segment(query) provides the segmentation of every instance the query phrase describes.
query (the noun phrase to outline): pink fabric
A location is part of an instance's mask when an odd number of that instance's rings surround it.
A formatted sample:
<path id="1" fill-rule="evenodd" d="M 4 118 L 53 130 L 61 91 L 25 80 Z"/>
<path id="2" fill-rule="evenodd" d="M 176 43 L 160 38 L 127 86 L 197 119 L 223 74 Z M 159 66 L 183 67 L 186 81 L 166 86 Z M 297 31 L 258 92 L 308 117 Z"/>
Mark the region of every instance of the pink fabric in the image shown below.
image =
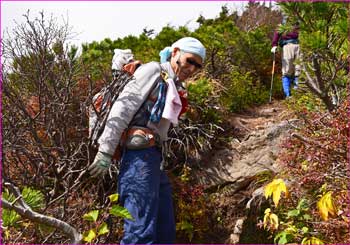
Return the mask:
<path id="1" fill-rule="evenodd" d="M 169 120 L 169 121 L 175 125 L 179 124 L 178 123 L 178 118 L 182 109 L 182 103 L 174 82 L 172 79 L 167 79 L 168 88 L 167 89 L 166 99 L 162 117 Z"/>

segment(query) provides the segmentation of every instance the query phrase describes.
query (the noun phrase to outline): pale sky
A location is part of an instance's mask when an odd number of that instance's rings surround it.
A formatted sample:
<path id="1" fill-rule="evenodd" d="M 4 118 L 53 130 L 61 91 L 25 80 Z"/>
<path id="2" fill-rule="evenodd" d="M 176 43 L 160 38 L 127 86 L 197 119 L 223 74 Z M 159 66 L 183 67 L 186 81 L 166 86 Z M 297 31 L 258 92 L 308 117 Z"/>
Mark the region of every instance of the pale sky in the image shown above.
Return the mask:
<path id="1" fill-rule="evenodd" d="M 168 24 L 175 27 L 186 25 L 192 30 L 198 27 L 196 20 L 200 14 L 207 18 L 214 18 L 218 16 L 221 10 L 221 6 L 226 4 L 229 9 L 242 11 L 247 1 L 103 1 L 17 1 L 1 1 L 1 37 L 6 28 L 11 29 L 15 26 L 15 21 L 22 24 L 24 20 L 23 14 L 29 9 L 32 17 L 37 16 L 39 11 L 43 10 L 48 17 L 51 14 L 60 21 L 64 18 L 68 21 L 74 32 L 78 34 L 72 43 L 77 44 L 95 41 L 100 41 L 109 36 L 112 40 L 130 35 L 137 36 L 142 33 L 143 28 L 152 29 L 157 33 Z"/>

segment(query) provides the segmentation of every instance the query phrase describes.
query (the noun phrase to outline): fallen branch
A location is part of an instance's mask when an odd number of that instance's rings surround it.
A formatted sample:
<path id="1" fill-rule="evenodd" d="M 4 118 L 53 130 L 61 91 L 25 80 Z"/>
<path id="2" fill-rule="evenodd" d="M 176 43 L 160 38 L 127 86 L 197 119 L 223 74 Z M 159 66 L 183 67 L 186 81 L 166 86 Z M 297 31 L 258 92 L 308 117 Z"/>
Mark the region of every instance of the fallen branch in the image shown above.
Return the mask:
<path id="1" fill-rule="evenodd" d="M 32 210 L 24 201 L 19 191 L 18 187 L 16 187 L 12 184 L 7 182 L 5 185 L 8 186 L 11 191 L 16 197 L 17 201 L 12 203 L 2 198 L 2 207 L 11 210 L 15 211 L 22 216 L 34 222 L 44 224 L 55 228 L 61 231 L 65 234 L 70 238 L 70 243 L 75 244 L 79 244 L 82 239 L 82 235 L 73 227 L 67 223 L 61 220 L 41 214 Z"/>
<path id="2" fill-rule="evenodd" d="M 296 138 L 307 144 L 312 145 L 316 145 L 320 147 L 323 147 L 323 145 L 315 141 L 300 135 L 296 133 L 292 133 L 292 135 L 291 136 Z"/>

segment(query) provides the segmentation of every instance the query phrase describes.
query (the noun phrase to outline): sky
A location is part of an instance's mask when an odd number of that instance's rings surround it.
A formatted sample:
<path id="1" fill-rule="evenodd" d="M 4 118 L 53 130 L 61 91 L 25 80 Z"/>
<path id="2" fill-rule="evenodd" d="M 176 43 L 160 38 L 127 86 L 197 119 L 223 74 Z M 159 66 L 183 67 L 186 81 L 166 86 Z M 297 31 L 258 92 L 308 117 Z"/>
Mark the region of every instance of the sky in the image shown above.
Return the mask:
<path id="1" fill-rule="evenodd" d="M 186 25 L 192 30 L 198 27 L 197 19 L 201 14 L 206 18 L 214 18 L 218 16 L 224 4 L 230 9 L 242 11 L 247 1 L 50 1 L 1 1 L 1 36 L 4 37 L 4 30 L 10 30 L 15 26 L 15 22 L 20 23 L 24 22 L 23 14 L 29 9 L 32 17 L 37 16 L 40 11 L 44 10 L 44 12 L 47 16 L 52 15 L 57 18 L 58 23 L 63 23 L 63 19 L 68 20 L 69 25 L 73 28 L 73 32 L 77 33 L 71 43 L 77 45 L 94 41 L 100 41 L 106 38 L 116 39 L 131 35 L 137 36 L 142 33 L 144 28 L 150 29 L 154 29 L 156 33 L 160 32 L 162 28 L 168 24 L 175 27 Z"/>

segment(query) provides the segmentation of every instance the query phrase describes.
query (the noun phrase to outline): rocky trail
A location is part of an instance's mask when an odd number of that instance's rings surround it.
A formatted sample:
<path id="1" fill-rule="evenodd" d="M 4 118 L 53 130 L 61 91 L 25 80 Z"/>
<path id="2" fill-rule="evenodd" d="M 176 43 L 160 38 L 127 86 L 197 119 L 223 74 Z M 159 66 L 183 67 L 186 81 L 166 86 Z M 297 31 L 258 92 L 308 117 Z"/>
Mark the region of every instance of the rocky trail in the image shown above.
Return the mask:
<path id="1" fill-rule="evenodd" d="M 226 146 L 214 150 L 210 156 L 206 157 L 201 165 L 200 172 L 197 176 L 197 182 L 204 185 L 213 200 L 212 217 L 207 218 L 211 228 L 205 239 L 206 243 L 271 243 L 274 241 L 269 241 L 263 231 L 256 228 L 256 224 L 258 216 L 258 209 L 253 205 L 260 205 L 263 199 L 262 188 L 258 189 L 257 180 L 273 176 L 279 171 L 278 158 L 282 141 L 290 135 L 297 121 L 294 116 L 287 108 L 284 101 L 275 101 L 275 102 L 251 109 L 243 114 L 235 114 L 231 116 L 229 120 L 233 130 L 233 134 Z M 260 199 L 260 203 L 256 201 Z M 246 208 L 250 205 L 250 209 Z"/>

